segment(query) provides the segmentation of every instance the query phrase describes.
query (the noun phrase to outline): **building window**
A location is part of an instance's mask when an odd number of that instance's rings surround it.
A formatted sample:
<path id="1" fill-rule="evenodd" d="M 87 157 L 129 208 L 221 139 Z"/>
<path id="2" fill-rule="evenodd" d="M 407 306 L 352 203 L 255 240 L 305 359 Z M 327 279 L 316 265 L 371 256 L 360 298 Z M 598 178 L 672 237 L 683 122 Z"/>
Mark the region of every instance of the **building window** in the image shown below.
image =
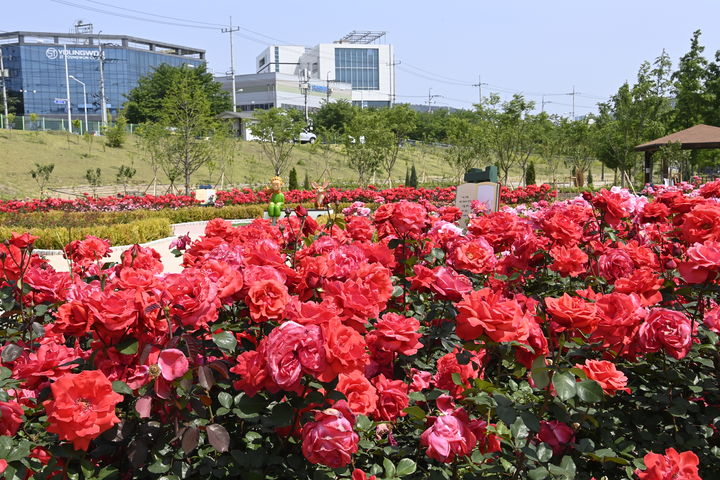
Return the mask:
<path id="1" fill-rule="evenodd" d="M 280 67 L 279 66 L 280 62 L 279 47 L 275 46 L 274 48 L 275 64 L 275 72 L 279 72 L 280 71 Z"/>
<path id="2" fill-rule="evenodd" d="M 377 48 L 335 48 L 335 55 L 336 81 L 351 84 L 354 90 L 379 90 L 379 53 Z"/>

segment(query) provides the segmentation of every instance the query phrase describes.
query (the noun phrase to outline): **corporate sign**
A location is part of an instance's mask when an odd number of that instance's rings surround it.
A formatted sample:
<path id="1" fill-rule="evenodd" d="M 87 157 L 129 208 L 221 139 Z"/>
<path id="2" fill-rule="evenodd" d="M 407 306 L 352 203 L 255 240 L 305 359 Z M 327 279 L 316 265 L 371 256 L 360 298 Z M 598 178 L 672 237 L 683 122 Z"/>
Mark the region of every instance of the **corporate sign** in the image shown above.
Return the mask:
<path id="1" fill-rule="evenodd" d="M 98 60 L 100 57 L 100 51 L 92 49 L 78 49 L 74 48 L 70 49 L 66 49 L 50 47 L 46 49 L 45 53 L 47 58 L 51 60 L 61 59 L 76 60 Z M 103 56 L 104 58 L 104 51 Z"/>

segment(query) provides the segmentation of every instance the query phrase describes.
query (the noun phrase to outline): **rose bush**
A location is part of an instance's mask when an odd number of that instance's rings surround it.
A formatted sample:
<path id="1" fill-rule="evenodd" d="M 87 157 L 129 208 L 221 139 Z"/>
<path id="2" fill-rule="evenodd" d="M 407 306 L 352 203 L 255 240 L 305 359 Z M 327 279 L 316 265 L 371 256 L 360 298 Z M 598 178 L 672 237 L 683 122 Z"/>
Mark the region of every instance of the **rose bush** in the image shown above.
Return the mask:
<path id="1" fill-rule="evenodd" d="M 33 252 L 33 238 L 19 232 L 0 245 L 0 469 L 7 478 L 129 479 L 134 478 L 354 479 L 369 478 L 496 479 L 715 478 L 720 470 L 720 406 L 718 333 L 720 321 L 716 219 L 720 181 L 697 188 L 660 190 L 641 197 L 617 188 L 550 204 L 541 202 L 472 218 L 465 230 L 457 226 L 458 211 L 426 200 L 387 202 L 372 214 L 359 205 L 321 226 L 302 215 L 281 219 L 276 227 L 261 219 L 241 228 L 222 220 L 210 221 L 202 238 L 174 246 L 183 252 L 183 274 L 165 274 L 158 253 L 138 245 L 124 254 L 119 264 L 104 264 L 109 245 L 91 236 L 67 249 L 71 272 L 57 272 Z"/>

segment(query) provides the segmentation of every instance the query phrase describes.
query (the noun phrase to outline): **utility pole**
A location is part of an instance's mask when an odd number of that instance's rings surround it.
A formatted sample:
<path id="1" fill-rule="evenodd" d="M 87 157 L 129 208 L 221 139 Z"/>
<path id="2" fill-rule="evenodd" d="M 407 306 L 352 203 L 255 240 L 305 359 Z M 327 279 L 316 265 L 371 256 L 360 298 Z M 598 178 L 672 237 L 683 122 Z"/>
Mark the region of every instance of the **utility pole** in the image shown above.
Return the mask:
<path id="1" fill-rule="evenodd" d="M 229 28 L 224 28 L 220 31 L 223 33 L 229 33 L 230 41 L 230 55 L 231 63 L 230 72 L 232 79 L 233 101 L 233 112 L 237 112 L 236 80 L 235 75 L 234 64 L 233 41 L 233 32 L 239 31 L 239 27 L 232 28 L 232 18 L 230 15 L 230 23 Z"/>
<path id="2" fill-rule="evenodd" d="M 100 37 L 101 30 L 98 34 L 99 62 L 100 84 L 101 121 L 102 127 L 106 126 L 108 121 L 107 116 L 106 99 L 105 92 L 104 69 L 104 55 L 102 49 L 102 43 Z"/>
<path id="3" fill-rule="evenodd" d="M 431 93 L 432 87 L 429 88 L 428 99 L 428 113 L 432 113 L 432 105 L 431 107 L 432 101 L 433 99 L 442 96 L 440 95 L 432 95 Z"/>
<path id="4" fill-rule="evenodd" d="M 542 95 L 541 108 L 541 112 L 544 113 L 545 105 L 547 104 L 554 103 L 551 101 L 546 101 L 545 99 L 545 95 Z"/>
<path id="5" fill-rule="evenodd" d="M 387 65 L 391 68 L 390 72 L 391 78 L 391 90 L 390 107 L 394 106 L 396 99 L 396 83 L 395 66 L 401 64 L 401 61 L 394 62 L 394 49 L 392 54 L 391 52 L 392 59 Z"/>
<path id="6" fill-rule="evenodd" d="M 481 77 L 482 76 L 478 75 L 478 83 L 476 84 L 472 84 L 472 86 L 474 86 L 478 87 L 479 91 L 479 104 L 482 104 L 482 86 L 486 84 L 481 81 Z"/>
<path id="7" fill-rule="evenodd" d="M 67 45 L 64 45 L 63 48 L 64 64 L 65 68 L 66 92 L 66 101 L 68 125 L 68 132 L 73 134 L 72 127 L 71 106 L 69 77 L 68 64 L 68 60 L 67 58 L 68 54 Z"/>
<path id="8" fill-rule="evenodd" d="M 571 95 L 572 97 L 572 121 L 576 120 L 575 119 L 575 96 L 581 94 L 581 92 L 576 92 L 575 87 L 576 86 L 573 86 L 572 90 L 573 91 L 565 95 Z"/>
<path id="9" fill-rule="evenodd" d="M 308 100 L 309 80 L 309 74 L 307 69 L 302 69 L 302 78 L 299 82 L 299 87 L 301 92 L 304 96 L 304 110 L 306 124 L 309 120 Z"/>
<path id="10" fill-rule="evenodd" d="M 4 118 L 5 128 L 10 130 L 10 126 L 8 120 L 8 105 L 7 101 L 6 78 L 5 71 L 4 67 L 3 54 L 2 48 L 0 48 L 0 75 L 2 78 L 2 92 L 3 96 Z"/>

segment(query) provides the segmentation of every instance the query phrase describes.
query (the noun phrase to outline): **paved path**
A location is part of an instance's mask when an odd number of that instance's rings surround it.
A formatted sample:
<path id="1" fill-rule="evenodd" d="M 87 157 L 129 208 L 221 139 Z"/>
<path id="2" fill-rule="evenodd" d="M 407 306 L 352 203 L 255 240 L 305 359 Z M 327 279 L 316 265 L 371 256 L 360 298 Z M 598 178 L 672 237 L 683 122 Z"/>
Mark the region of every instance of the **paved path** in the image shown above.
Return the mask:
<path id="1" fill-rule="evenodd" d="M 182 270 L 182 257 L 175 257 L 171 252 L 169 247 L 173 240 L 178 237 L 186 234 L 190 235 L 191 240 L 195 240 L 204 234 L 205 227 L 208 222 L 204 221 L 202 222 L 194 222 L 172 225 L 173 232 L 173 236 L 142 244 L 142 246 L 153 248 L 159 253 L 166 273 L 180 273 Z M 41 256 L 45 257 L 53 268 L 58 271 L 69 271 L 69 265 L 67 261 L 59 250 L 43 250 L 38 252 Z M 119 262 L 122 252 L 130 248 L 130 244 L 123 246 L 113 246 L 111 255 L 105 260 L 111 262 Z M 232 224 L 245 223 L 249 223 L 250 221 L 234 220 Z"/>

